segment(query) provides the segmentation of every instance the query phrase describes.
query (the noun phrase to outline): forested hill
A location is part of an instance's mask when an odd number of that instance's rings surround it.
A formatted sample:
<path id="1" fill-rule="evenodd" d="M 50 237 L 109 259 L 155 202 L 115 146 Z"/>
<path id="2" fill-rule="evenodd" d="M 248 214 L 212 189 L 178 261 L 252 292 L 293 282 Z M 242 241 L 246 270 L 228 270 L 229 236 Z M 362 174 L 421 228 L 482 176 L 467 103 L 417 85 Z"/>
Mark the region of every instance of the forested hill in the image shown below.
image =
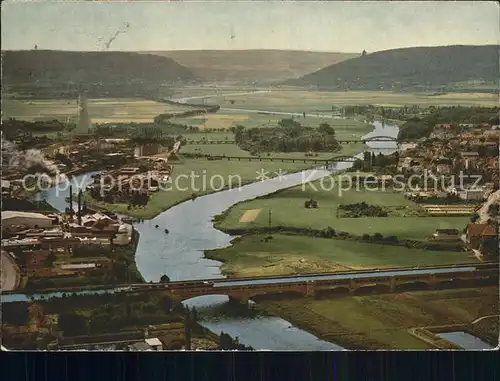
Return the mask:
<path id="1" fill-rule="evenodd" d="M 92 84 L 99 83 L 105 85 L 109 84 L 154 83 L 159 84 L 173 82 L 194 80 L 196 77 L 191 70 L 168 58 L 155 55 L 149 55 L 126 52 L 81 52 L 37 50 L 29 51 L 2 51 L 3 79 L 4 83 L 8 85 L 14 85 L 34 83 L 45 83 L 49 84 L 72 83 Z"/>
<path id="2" fill-rule="evenodd" d="M 421 47 L 397 49 L 377 52 L 340 62 L 295 80 L 291 79 L 286 84 L 294 85 L 315 86 L 326 88 L 349 90 L 410 90 L 444 88 L 466 88 L 471 86 L 498 87 L 499 59 L 499 45 L 487 45 L 483 46 L 461 46 Z"/>

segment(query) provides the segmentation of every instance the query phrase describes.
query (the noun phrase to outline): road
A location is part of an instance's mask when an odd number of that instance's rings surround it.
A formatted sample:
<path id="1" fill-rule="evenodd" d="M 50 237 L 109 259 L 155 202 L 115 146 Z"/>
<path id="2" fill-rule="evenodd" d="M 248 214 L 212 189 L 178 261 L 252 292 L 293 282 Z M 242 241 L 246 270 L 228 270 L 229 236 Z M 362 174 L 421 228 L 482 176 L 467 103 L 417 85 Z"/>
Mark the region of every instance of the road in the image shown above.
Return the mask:
<path id="1" fill-rule="evenodd" d="M 492 205 L 500 202 L 500 190 L 499 190 L 495 192 L 491 194 L 490 194 L 487 200 L 479 210 L 478 212 L 479 216 L 479 222 L 481 223 L 485 223 L 489 220 L 488 210 L 491 204 Z"/>
<path id="2" fill-rule="evenodd" d="M 476 324 L 485 319 L 490 318 L 496 317 L 499 318 L 500 316 L 500 315 L 486 315 L 488 316 L 484 316 L 479 318 L 475 320 L 471 323 L 472 325 Z"/>
<path id="3" fill-rule="evenodd" d="M 1 285 L 1 291 L 10 291 L 16 289 L 18 285 L 19 281 L 19 277 L 17 273 L 16 266 L 13 260 L 8 253 L 2 250 L 1 255 L 1 267 L 0 271 Z"/>

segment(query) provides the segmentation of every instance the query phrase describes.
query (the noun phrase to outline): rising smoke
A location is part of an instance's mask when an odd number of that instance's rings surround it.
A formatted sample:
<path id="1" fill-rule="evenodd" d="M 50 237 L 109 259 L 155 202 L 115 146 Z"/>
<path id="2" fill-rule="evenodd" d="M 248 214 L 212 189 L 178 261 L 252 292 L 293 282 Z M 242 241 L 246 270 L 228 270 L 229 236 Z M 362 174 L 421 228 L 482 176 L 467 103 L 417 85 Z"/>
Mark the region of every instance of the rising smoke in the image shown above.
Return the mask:
<path id="1" fill-rule="evenodd" d="M 54 164 L 46 160 L 46 159 L 41 151 L 37 149 L 19 150 L 15 143 L 9 141 L 4 138 L 2 132 L 1 141 L 1 161 L 2 159 L 1 167 L 7 170 L 15 170 L 15 169 L 33 174 L 46 174 L 50 176 L 55 176 L 59 175 L 59 170 Z"/>

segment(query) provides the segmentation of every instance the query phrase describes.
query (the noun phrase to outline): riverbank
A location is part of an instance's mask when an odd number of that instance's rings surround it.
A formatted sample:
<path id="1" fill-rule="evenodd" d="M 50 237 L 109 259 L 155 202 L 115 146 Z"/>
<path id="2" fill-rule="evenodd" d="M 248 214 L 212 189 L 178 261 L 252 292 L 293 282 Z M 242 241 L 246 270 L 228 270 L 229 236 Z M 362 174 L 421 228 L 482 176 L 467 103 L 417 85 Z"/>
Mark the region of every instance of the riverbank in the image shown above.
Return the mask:
<path id="1" fill-rule="evenodd" d="M 454 251 L 437 251 L 409 248 L 405 247 L 331 238 L 273 233 L 275 234 L 255 234 L 234 238 L 230 246 L 221 249 L 205 250 L 206 258 L 222 262 L 221 272 L 230 277 L 240 277 L 270 275 L 289 275 L 296 274 L 384 268 L 395 267 L 408 267 L 430 265 L 448 265 L 476 262 L 477 260 L 473 254 Z"/>
<path id="2" fill-rule="evenodd" d="M 417 338 L 410 333 L 410 329 L 418 327 L 459 324 L 468 325 L 478 317 L 498 312 L 498 286 L 471 289 L 457 289 L 410 292 L 391 294 L 355 296 L 342 296 L 326 299 L 303 299 L 260 302 L 259 307 L 270 313 L 281 317 L 324 340 L 330 341 L 349 349 L 436 349 L 433 345 Z"/>

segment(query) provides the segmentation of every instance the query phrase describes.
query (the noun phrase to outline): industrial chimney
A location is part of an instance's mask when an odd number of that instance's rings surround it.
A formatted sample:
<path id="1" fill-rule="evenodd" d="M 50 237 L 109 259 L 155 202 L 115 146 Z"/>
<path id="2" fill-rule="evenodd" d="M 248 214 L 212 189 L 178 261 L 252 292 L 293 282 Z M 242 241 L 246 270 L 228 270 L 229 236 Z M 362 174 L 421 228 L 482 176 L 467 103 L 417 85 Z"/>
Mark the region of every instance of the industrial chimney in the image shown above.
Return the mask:
<path id="1" fill-rule="evenodd" d="M 76 135 L 85 135 L 89 134 L 91 125 L 88 109 L 88 105 L 87 98 L 82 94 L 80 94 L 78 100 L 78 121 L 77 126 L 75 132 Z"/>
<path id="2" fill-rule="evenodd" d="M 73 206 L 73 198 L 72 185 L 70 185 L 69 188 L 69 204 L 70 214 L 72 217 L 74 213 Z"/>
<path id="3" fill-rule="evenodd" d="M 78 216 L 78 224 L 81 225 L 81 212 L 82 214 L 81 205 L 82 191 L 80 190 L 78 194 Z"/>

